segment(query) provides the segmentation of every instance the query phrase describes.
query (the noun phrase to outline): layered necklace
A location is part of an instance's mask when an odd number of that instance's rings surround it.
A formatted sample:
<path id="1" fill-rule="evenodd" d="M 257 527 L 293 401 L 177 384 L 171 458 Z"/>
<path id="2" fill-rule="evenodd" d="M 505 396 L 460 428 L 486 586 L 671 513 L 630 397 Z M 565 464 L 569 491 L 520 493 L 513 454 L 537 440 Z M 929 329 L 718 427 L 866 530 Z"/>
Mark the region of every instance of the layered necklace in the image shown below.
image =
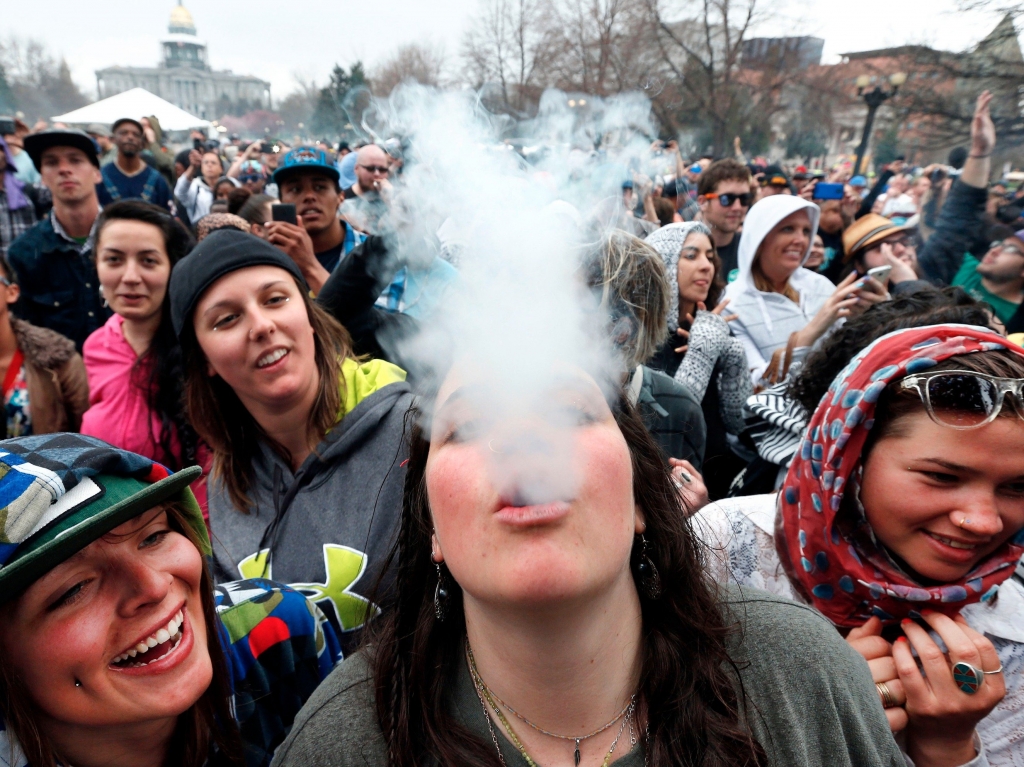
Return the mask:
<path id="1" fill-rule="evenodd" d="M 516 718 L 534 730 L 550 737 L 575 742 L 574 765 L 579 767 L 581 759 L 580 743 L 602 733 L 621 721 L 618 731 L 602 763 L 602 767 L 610 766 L 612 756 L 625 730 L 628 725 L 631 748 L 635 746 L 638 739 L 634 724 L 636 705 L 636 693 L 632 695 L 624 708 L 611 720 L 602 726 L 585 735 L 571 736 L 554 733 L 540 727 L 518 712 L 491 691 L 479 674 L 471 647 L 467 640 L 466 647 L 467 661 L 476 692 L 480 701 L 490 734 L 503 767 L 507 767 L 497 739 L 488 709 L 493 712 L 529 767 L 540 767 L 528 753 L 506 717 L 502 709 L 506 709 Z"/>

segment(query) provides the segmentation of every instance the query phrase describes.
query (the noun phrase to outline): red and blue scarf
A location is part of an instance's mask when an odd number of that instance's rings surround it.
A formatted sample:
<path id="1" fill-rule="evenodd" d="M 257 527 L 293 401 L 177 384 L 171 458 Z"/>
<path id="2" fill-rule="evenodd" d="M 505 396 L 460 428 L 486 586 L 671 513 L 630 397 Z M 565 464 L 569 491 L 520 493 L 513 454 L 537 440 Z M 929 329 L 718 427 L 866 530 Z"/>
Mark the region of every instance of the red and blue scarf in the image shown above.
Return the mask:
<path id="1" fill-rule="evenodd" d="M 793 459 L 779 497 L 779 512 L 776 519 L 776 547 L 786 571 L 797 590 L 838 627 L 857 627 L 874 615 L 891 624 L 927 609 L 953 615 L 970 603 L 991 600 L 1001 583 L 1010 577 L 1024 552 L 1024 530 L 972 569 L 961 581 L 934 586 L 920 585 L 903 572 L 872 534 L 859 501 L 862 450 L 874 423 L 875 405 L 886 386 L 910 374 L 925 370 L 951 357 L 984 351 L 1007 350 L 1024 357 L 1024 351 L 993 332 L 967 325 L 940 325 L 899 331 L 884 336 L 859 353 L 835 379 L 812 416 L 797 455 Z M 853 496 L 843 504 L 844 494 Z"/>

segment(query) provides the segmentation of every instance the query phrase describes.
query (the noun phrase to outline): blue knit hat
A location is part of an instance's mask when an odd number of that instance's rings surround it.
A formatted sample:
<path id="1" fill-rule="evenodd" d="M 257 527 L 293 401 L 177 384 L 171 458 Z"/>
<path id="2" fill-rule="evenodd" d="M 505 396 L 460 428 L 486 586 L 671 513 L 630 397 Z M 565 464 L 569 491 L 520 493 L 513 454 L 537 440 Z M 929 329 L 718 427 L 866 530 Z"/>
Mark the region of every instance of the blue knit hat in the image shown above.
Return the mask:
<path id="1" fill-rule="evenodd" d="M 190 523 L 208 552 L 210 543 L 201 512 L 188 485 L 203 473 L 200 467 L 192 467 L 173 474 L 158 463 L 137 454 L 117 449 L 98 439 L 77 434 L 61 433 L 0 440 L 0 605 L 14 597 L 49 570 L 121 524 L 167 500 L 177 499 L 188 514 Z"/>

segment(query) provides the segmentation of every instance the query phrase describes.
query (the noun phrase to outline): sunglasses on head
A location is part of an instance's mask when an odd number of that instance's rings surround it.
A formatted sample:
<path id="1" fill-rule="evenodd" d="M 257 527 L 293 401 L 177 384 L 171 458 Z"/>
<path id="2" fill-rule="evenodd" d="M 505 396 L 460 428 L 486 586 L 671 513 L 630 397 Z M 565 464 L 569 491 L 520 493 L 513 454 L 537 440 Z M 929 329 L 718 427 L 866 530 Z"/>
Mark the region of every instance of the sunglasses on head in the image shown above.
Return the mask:
<path id="1" fill-rule="evenodd" d="M 385 166 L 371 165 L 358 165 L 371 173 L 378 174 L 389 174 L 389 168 Z"/>
<path id="2" fill-rule="evenodd" d="M 940 425 L 962 430 L 978 428 L 992 422 L 1000 413 L 1007 394 L 1011 396 L 1014 409 L 1018 417 L 1024 420 L 1024 379 L 998 377 L 974 372 L 953 370 L 907 376 L 899 383 L 902 390 L 916 392 L 921 399 L 931 420 Z"/>
<path id="3" fill-rule="evenodd" d="M 730 208 L 737 199 L 743 207 L 749 207 L 751 203 L 753 195 L 749 192 L 740 194 L 732 193 L 724 193 L 716 195 L 708 194 L 703 197 L 708 200 L 717 199 L 722 207 Z"/>

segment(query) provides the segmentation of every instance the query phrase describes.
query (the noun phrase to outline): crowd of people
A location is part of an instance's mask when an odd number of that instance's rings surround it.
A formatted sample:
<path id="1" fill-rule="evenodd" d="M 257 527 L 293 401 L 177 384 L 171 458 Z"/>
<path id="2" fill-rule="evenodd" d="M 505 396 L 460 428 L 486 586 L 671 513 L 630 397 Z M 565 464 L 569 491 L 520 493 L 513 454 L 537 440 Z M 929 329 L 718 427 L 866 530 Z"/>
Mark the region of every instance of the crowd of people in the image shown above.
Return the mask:
<path id="1" fill-rule="evenodd" d="M 6 429 L 0 450 L 0 764 L 16 767 L 127 765 L 517 765 L 913 765 L 917 767 L 1024 767 L 1024 199 L 993 178 L 991 94 L 978 96 L 969 147 L 952 151 L 947 164 L 913 168 L 900 159 L 866 176 L 846 162 L 822 172 L 734 156 L 683 158 L 676 142 L 655 142 L 612 197 L 585 211 L 558 199 L 543 214 L 568 234 L 574 283 L 612 361 L 559 368 L 538 403 L 510 415 L 477 396 L 503 375 L 483 358 L 455 357 L 426 367 L 416 347 L 472 273 L 454 210 L 411 259 L 395 194 L 415 160 L 408 137 L 357 146 L 211 139 L 197 130 L 176 153 L 155 117 L 127 116 L 109 125 L 35 127 L 0 117 L 0 374 Z M 511 365 L 542 364 L 509 343 Z"/>

